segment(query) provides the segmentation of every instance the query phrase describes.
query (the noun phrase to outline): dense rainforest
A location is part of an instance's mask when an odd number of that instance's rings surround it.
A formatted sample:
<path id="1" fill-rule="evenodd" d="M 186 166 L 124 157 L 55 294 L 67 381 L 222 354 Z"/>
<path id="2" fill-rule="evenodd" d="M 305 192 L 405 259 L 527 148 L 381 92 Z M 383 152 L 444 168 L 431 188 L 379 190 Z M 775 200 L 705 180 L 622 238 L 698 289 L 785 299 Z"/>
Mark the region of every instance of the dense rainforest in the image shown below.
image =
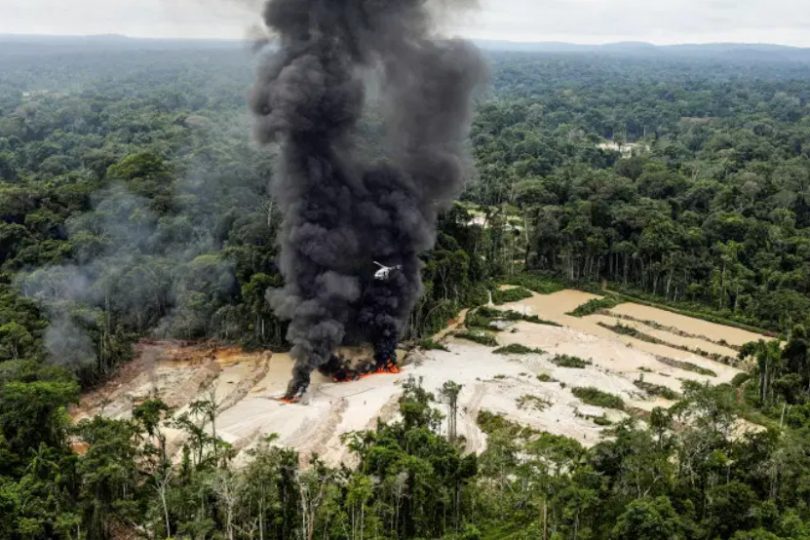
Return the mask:
<path id="1" fill-rule="evenodd" d="M 473 136 L 480 177 L 466 198 L 495 208 L 512 206 L 530 230 L 524 256 L 527 267 L 559 273 L 571 280 L 604 281 L 671 300 L 705 304 L 729 318 L 776 330 L 803 320 L 810 308 L 808 232 L 810 225 L 810 122 L 808 107 L 807 69 L 790 66 L 721 64 L 707 60 L 659 62 L 654 60 L 513 57 L 495 76 L 497 99 L 482 106 Z"/>
<path id="2" fill-rule="evenodd" d="M 265 441 L 244 464 L 216 434 L 217 404 L 203 397 L 177 420 L 157 397 L 140 405 L 130 421 L 96 418 L 72 425 L 66 411 L 83 389 L 100 383 L 131 355 L 131 343 L 142 337 L 221 340 L 258 348 L 284 348 L 284 329 L 265 301 L 266 290 L 280 285 L 274 236 L 281 218 L 267 187 L 274 172 L 274 155 L 253 143 L 246 99 L 252 76 L 250 52 L 238 45 L 223 43 L 146 42 L 101 38 L 0 42 L 0 516 L 0 538 L 203 538 L 694 539 L 810 539 L 810 351 L 805 329 L 810 315 L 810 60 L 725 56 L 709 50 L 674 56 L 612 52 L 489 52 L 493 85 L 480 101 L 470 141 L 476 170 L 460 203 L 443 215 L 436 249 L 424 256 L 425 291 L 405 337 L 414 340 L 431 335 L 462 307 L 486 301 L 489 286 L 504 279 L 527 285 L 551 279 L 646 298 L 696 314 L 769 330 L 784 337 L 784 345 L 753 343 L 740 353 L 755 359 L 752 372 L 718 388 L 688 384 L 675 407 L 611 427 L 614 435 L 589 450 L 569 439 L 531 431 L 484 412 L 478 420 L 490 443 L 482 456 L 465 455 L 459 442 L 444 439 L 438 428 L 450 412 L 415 380 L 405 387 L 399 420 L 350 437 L 357 467 L 332 469 L 313 456 L 303 469 L 296 453 Z M 166 429 L 184 430 L 189 438 L 178 464 L 167 456 Z M 737 415 L 759 422 L 764 430 L 741 438 L 733 434 Z M 378 125 L 371 114 L 363 126 L 364 149 L 374 154 Z"/>

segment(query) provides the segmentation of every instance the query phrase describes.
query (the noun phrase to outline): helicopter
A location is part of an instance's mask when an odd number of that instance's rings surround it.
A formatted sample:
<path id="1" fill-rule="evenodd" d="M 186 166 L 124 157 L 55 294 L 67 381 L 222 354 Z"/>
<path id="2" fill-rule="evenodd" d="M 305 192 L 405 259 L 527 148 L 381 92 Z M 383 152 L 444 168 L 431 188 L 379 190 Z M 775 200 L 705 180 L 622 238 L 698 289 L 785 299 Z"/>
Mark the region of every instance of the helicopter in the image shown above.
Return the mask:
<path id="1" fill-rule="evenodd" d="M 374 279 L 381 281 L 386 281 L 390 278 L 391 272 L 396 271 L 400 271 L 403 267 L 400 265 L 390 267 L 382 264 L 376 261 L 373 262 L 380 268 L 374 273 Z"/>

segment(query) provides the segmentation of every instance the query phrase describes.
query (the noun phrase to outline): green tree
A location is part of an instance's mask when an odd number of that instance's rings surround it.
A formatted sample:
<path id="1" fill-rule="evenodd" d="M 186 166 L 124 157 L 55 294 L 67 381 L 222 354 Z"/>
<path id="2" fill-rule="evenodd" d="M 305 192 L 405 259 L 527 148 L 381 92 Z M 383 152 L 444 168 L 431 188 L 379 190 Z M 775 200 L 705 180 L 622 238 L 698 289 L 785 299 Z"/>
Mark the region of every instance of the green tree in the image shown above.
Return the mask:
<path id="1" fill-rule="evenodd" d="M 677 513 L 666 496 L 660 496 L 653 499 L 648 498 L 635 500 L 630 503 L 625 511 L 620 515 L 612 532 L 613 537 L 618 539 L 637 540 L 673 540 L 686 538 L 686 531 Z"/>

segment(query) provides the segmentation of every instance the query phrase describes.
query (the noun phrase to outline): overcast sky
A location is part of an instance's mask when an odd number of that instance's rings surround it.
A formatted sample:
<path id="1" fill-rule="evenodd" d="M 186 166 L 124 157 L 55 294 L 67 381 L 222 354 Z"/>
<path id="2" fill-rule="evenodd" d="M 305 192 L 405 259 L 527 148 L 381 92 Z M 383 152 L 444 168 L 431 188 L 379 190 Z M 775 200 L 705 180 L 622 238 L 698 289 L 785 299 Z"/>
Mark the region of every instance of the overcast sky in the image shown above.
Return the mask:
<path id="1" fill-rule="evenodd" d="M 620 41 L 646 41 L 661 44 L 719 42 L 748 42 L 785 44 L 810 47 L 810 0 L 480 0 L 480 8 L 446 21 L 448 32 L 475 38 L 520 41 L 562 41 L 580 43 L 602 43 Z M 0 33 L 77 34 L 113 33 L 148 37 L 243 38 L 259 21 L 259 0 L 0 0 Z"/>

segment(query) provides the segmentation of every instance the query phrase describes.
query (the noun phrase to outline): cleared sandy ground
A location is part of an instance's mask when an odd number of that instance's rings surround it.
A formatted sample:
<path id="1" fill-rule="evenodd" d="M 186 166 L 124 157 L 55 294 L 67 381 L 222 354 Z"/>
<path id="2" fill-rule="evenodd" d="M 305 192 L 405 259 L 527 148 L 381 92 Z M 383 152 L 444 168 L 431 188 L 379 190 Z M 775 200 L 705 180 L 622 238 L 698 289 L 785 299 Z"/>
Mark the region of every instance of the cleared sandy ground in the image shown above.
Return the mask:
<path id="1" fill-rule="evenodd" d="M 622 397 L 630 411 L 670 405 L 666 399 L 648 396 L 632 383 L 639 379 L 679 391 L 683 380 L 726 382 L 739 372 L 735 368 L 665 345 L 656 345 L 620 335 L 598 325 L 599 321 L 615 323 L 615 316 L 596 315 L 578 319 L 565 314 L 595 296 L 568 289 L 551 295 L 539 295 L 504 307 L 558 322 L 562 327 L 519 322 L 496 334 L 500 345 L 515 343 L 544 350 L 545 354 L 506 356 L 494 354 L 492 348 L 456 339 L 451 332 L 463 321 L 463 313 L 440 337 L 450 351 L 414 351 L 406 356 L 402 374 L 372 376 L 355 382 L 336 384 L 317 374 L 303 403 L 289 406 L 276 400 L 285 390 L 293 366 L 288 354 L 246 353 L 237 348 L 219 348 L 209 345 L 185 345 L 173 342 L 141 343 L 137 358 L 104 387 L 84 396 L 73 417 L 77 419 L 100 413 L 115 418 L 128 418 L 136 405 L 153 394 L 162 397 L 178 415 L 187 410 L 191 402 L 213 396 L 219 406 L 216 434 L 242 451 L 256 444 L 264 435 L 279 434 L 278 443 L 298 449 L 305 460 L 314 452 L 332 464 L 353 460 L 340 438 L 346 433 L 374 428 L 378 419 L 395 420 L 403 382 L 410 377 L 422 379 L 424 386 L 438 396 L 440 387 L 449 379 L 464 385 L 459 398 L 458 430 L 470 451 L 480 452 L 486 447 L 486 438 L 476 425 L 477 414 L 485 409 L 536 429 L 571 437 L 589 446 L 599 441 L 604 431 L 592 418 L 604 416 L 614 422 L 628 413 L 584 405 L 570 392 L 573 387 L 592 386 Z M 720 345 L 697 338 L 687 338 L 631 321 L 621 321 L 670 343 L 692 346 L 714 352 Z M 743 340 L 743 332 L 715 325 L 708 329 L 699 320 L 689 327 L 691 333 L 708 332 L 735 345 Z M 549 360 L 556 354 L 574 355 L 593 362 L 584 369 L 561 368 Z M 713 370 L 716 378 L 666 365 L 659 357 L 687 361 Z M 623 304 L 616 311 L 670 325 L 667 312 L 634 311 Z M 171 449 L 178 451 L 183 439 L 178 431 L 171 431 Z M 546 405 L 519 404 L 525 395 Z M 540 382 L 538 375 L 550 376 L 552 382 Z"/>
<path id="2" fill-rule="evenodd" d="M 695 337 L 689 337 L 669 331 L 649 326 L 639 321 L 622 319 L 614 316 L 608 315 L 595 314 L 587 317 L 586 320 L 593 322 L 597 324 L 601 323 L 610 326 L 618 324 L 632 328 L 649 336 L 678 347 L 683 347 L 692 350 L 699 350 L 704 351 L 710 354 L 717 354 L 733 358 L 737 356 L 737 351 L 727 346 L 720 345 L 712 341 Z"/>
<path id="3" fill-rule="evenodd" d="M 738 328 L 727 326 L 685 316 L 657 308 L 634 303 L 624 303 L 610 310 L 613 314 L 628 315 L 636 319 L 644 321 L 652 320 L 664 326 L 672 327 L 693 334 L 707 337 L 714 341 L 719 341 L 723 340 L 731 345 L 740 346 L 752 341 L 756 341 L 760 339 L 770 339 L 769 337 Z"/>
<path id="4" fill-rule="evenodd" d="M 412 376 L 423 380 L 424 385 L 437 394 L 444 381 L 453 380 L 464 385 L 459 401 L 458 429 L 471 452 L 485 449 L 485 437 L 474 422 L 481 409 L 502 414 L 532 427 L 573 437 L 588 445 L 599 441 L 601 429 L 588 419 L 577 415 L 601 416 L 604 411 L 582 404 L 558 383 L 541 383 L 535 375 L 547 372 L 561 382 L 575 385 L 585 371 L 557 367 L 542 356 L 507 357 L 493 354 L 491 348 L 449 339 L 449 352 L 412 353 L 401 374 L 372 376 L 355 382 L 337 384 L 317 375 L 304 402 L 298 405 L 286 405 L 273 399 L 284 393 L 292 368 L 292 361 L 287 354 L 265 355 L 241 354 L 224 358 L 214 349 L 203 361 L 187 362 L 170 358 L 141 363 L 144 371 L 128 380 L 113 382 L 106 388 L 85 397 L 73 416 L 78 419 L 99 413 L 116 418 L 129 418 L 133 407 L 151 395 L 163 396 L 181 415 L 193 400 L 207 398 L 212 387 L 221 410 L 216 425 L 217 434 L 240 450 L 248 448 L 265 435 L 278 434 L 280 444 L 297 448 L 305 455 L 315 452 L 331 463 L 351 460 L 340 439 L 344 433 L 374 428 L 378 418 L 387 421 L 396 417 L 403 381 Z M 593 383 L 630 397 L 636 389 L 622 377 L 593 370 L 589 378 Z M 519 407 L 516 401 L 527 394 L 552 403 L 541 412 L 531 406 Z M 178 450 L 181 442 L 178 432 L 170 430 L 171 448 Z M 623 413 L 611 412 L 608 417 L 619 418 Z"/>
<path id="5" fill-rule="evenodd" d="M 664 310 L 632 303 L 621 304 L 609 311 L 619 316 L 595 314 L 580 318 L 566 315 L 578 306 L 599 296 L 574 290 L 565 290 L 549 295 L 535 295 L 531 298 L 505 306 L 506 308 L 528 314 L 537 314 L 542 318 L 556 322 L 570 329 L 575 329 L 590 336 L 621 343 L 648 356 L 667 358 L 682 362 L 688 362 L 717 373 L 717 382 L 727 382 L 739 371 L 709 358 L 677 347 L 683 347 L 731 357 L 737 357 L 737 351 L 730 347 L 718 345 L 722 340 L 734 346 L 761 339 L 771 339 L 767 336 L 683 316 Z M 611 326 L 619 322 L 675 346 L 653 343 L 620 334 L 599 325 L 599 321 Z M 675 377 L 702 380 L 708 379 L 689 372 L 656 369 L 654 365 L 661 366 L 661 361 L 655 364 L 643 366 Z M 697 337 L 686 337 L 645 325 L 642 321 L 654 321 L 663 327 L 671 327 L 694 336 L 706 336 L 708 340 Z M 661 380 L 651 381 L 678 390 L 681 384 L 677 380 L 668 382 Z M 625 367 L 634 370 L 633 355 L 621 355 L 628 359 Z M 629 315 L 639 321 L 620 319 L 620 315 Z M 595 355 L 604 360 L 612 355 Z"/>

